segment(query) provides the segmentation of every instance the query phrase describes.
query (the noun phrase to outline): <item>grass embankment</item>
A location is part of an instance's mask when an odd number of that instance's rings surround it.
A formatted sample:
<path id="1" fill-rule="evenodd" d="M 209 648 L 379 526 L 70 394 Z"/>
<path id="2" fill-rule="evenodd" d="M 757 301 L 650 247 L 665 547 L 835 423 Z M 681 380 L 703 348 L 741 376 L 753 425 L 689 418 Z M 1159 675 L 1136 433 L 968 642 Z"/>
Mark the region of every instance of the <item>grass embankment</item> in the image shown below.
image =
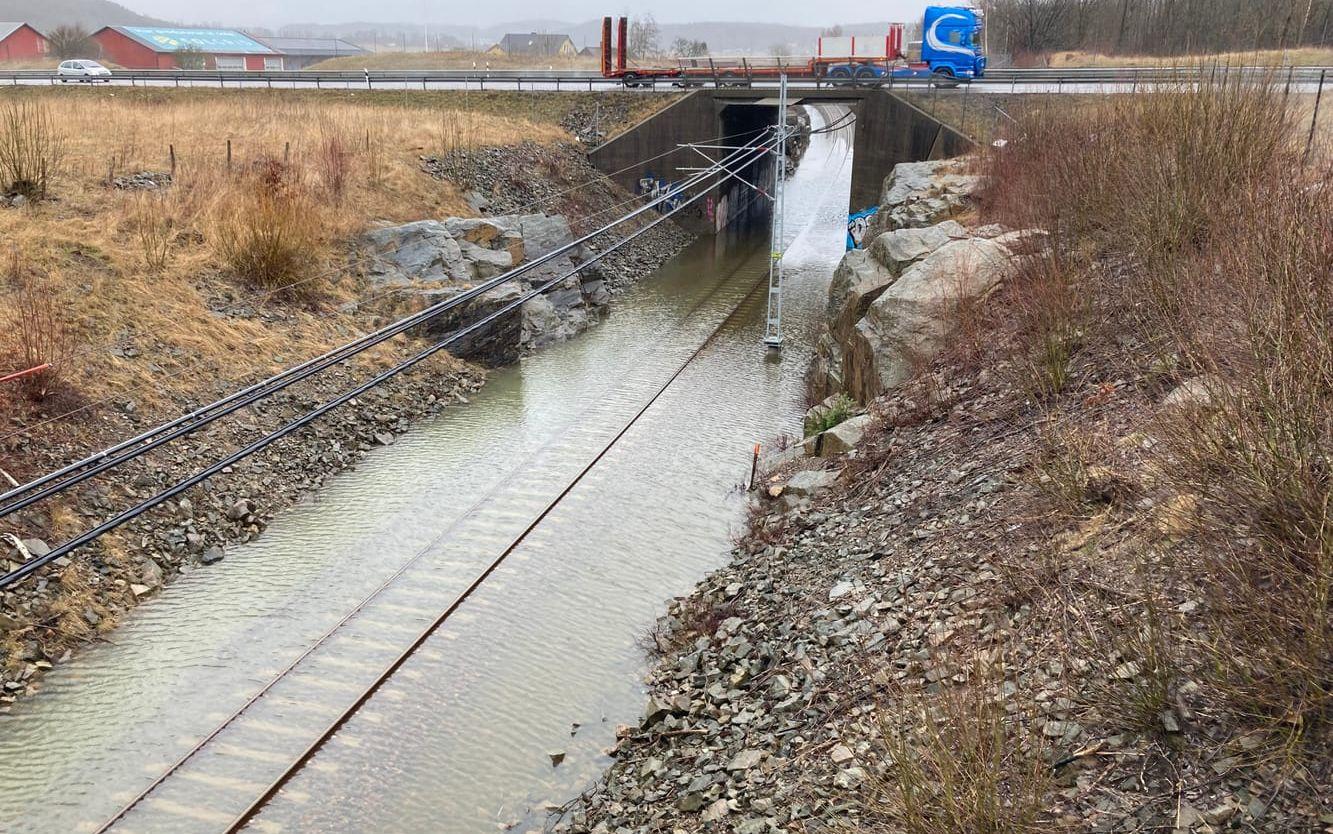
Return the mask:
<path id="1" fill-rule="evenodd" d="M 1051 53 L 1040 65 L 1056 68 L 1193 66 L 1202 63 L 1236 66 L 1333 66 L 1333 49 L 1319 48 L 1301 48 L 1284 50 L 1266 50 L 1226 53 L 1173 56 L 1111 55 L 1090 52 L 1072 51 Z"/>
<path id="2" fill-rule="evenodd" d="M 521 56 L 497 55 L 467 50 L 452 50 L 429 52 L 382 52 L 328 59 L 308 67 L 308 71 L 405 70 L 467 69 L 518 70 L 585 70 L 594 71 L 600 69 L 600 60 L 594 57 L 553 55 L 549 56 Z"/>
<path id="3" fill-rule="evenodd" d="M 1331 165 L 1319 147 L 1307 158 L 1301 116 L 1280 88 L 1222 86 L 1108 98 L 1084 107 L 1035 106 L 1016 113 L 1006 147 L 987 151 L 981 220 L 1050 230 L 1049 251 L 1031 257 L 990 303 L 988 315 L 960 327 L 956 353 L 933 372 L 947 379 L 987 378 L 975 387 L 1009 403 L 985 423 L 1012 426 L 997 443 L 1010 449 L 1016 488 L 1002 526 L 973 557 L 998 566 L 997 597 L 1013 618 L 980 657 L 988 666 L 918 707 L 899 703 L 889 722 L 891 767 L 876 811 L 893 830 L 1035 830 L 1316 831 L 1333 816 L 1333 421 L 1333 202 L 1326 197 Z M 975 723 L 983 718 L 986 750 L 1033 750 L 1027 708 L 1009 703 L 1010 715 L 988 712 L 994 675 L 1008 675 L 1015 645 L 1021 669 L 1058 668 L 1065 682 L 1058 701 L 1089 733 L 1051 775 L 1032 781 L 1027 767 L 960 769 L 956 752 L 977 748 Z M 940 430 L 966 423 L 967 398 L 933 407 Z M 987 823 L 1035 807 L 1024 826 Z M 892 470 L 891 458 L 857 462 L 862 472 Z M 1008 700 L 1031 698 L 1019 684 Z"/>
<path id="4" fill-rule="evenodd" d="M 46 182 L 18 186 L 6 180 L 0 191 L 29 191 L 25 208 L 0 208 L 0 236 L 9 273 L 0 302 L 12 309 L 22 286 L 38 287 L 72 347 L 64 356 L 41 357 L 42 349 L 17 346 L 11 330 L 0 370 L 7 373 L 36 358 L 56 358 L 81 399 L 98 399 L 132 390 L 141 407 L 190 384 L 191 377 L 238 378 L 321 350 L 348 337 L 356 322 L 335 310 L 356 288 L 338 279 L 350 239 L 372 220 L 398 221 L 472 213 L 455 188 L 422 172 L 419 157 L 460 148 L 569 140 L 559 121 L 585 102 L 575 94 L 535 96 L 501 92 L 387 92 L 51 90 L 16 89 L 0 95 L 0 110 L 12 117 L 15 140 Z M 175 179 L 170 187 L 150 190 L 116 188 L 115 180 L 142 172 L 171 173 L 174 151 Z M 216 308 L 291 284 L 276 297 L 252 301 L 260 316 L 219 315 Z M 127 340 L 153 358 L 123 357 L 116 345 Z M 14 385 L 1 393 L 13 412 Z"/>

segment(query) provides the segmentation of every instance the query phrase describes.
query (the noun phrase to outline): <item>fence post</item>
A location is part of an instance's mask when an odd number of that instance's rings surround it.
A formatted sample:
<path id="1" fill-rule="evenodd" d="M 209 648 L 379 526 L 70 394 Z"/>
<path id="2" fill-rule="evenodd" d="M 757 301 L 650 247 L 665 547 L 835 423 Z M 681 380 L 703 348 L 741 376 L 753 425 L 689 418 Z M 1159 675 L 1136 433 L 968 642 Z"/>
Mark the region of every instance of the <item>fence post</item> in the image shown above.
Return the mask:
<path id="1" fill-rule="evenodd" d="M 173 180 L 175 179 L 177 165 L 176 154 L 174 148 L 174 144 L 169 144 L 169 158 L 170 170 Z"/>
<path id="2" fill-rule="evenodd" d="M 226 141 L 226 169 L 229 173 L 232 168 L 232 141 L 228 138 Z"/>
<path id="3" fill-rule="evenodd" d="M 964 86 L 964 90 L 961 121 L 960 129 L 963 134 L 967 136 L 967 119 L 970 88 L 970 83 Z"/>
<path id="4" fill-rule="evenodd" d="M 290 159 L 290 141 L 286 141 L 284 144 L 284 164 L 289 163 Z"/>
<path id="5" fill-rule="evenodd" d="M 1310 158 L 1312 154 L 1322 100 L 1322 96 L 1327 76 L 1327 69 L 1321 70 L 1319 85 L 1316 96 L 1309 134 L 1307 141 L 1307 146 L 1303 160 L 1303 164 L 1308 164 Z"/>

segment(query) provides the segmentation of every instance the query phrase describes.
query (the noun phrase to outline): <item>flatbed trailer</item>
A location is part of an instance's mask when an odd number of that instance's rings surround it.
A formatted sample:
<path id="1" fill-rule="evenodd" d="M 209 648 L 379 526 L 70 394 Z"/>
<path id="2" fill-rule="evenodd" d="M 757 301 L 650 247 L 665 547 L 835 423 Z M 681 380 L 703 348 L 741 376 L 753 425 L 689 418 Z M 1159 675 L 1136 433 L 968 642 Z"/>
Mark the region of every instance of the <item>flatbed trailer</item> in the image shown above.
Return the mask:
<path id="1" fill-rule="evenodd" d="M 908 61 L 904 49 L 904 24 L 890 24 L 887 35 L 870 37 L 820 37 L 817 54 L 808 58 L 741 58 L 681 57 L 677 66 L 628 66 L 628 18 L 622 16 L 616 21 L 614 46 L 612 17 L 604 17 L 602 29 L 601 75 L 620 80 L 627 87 L 653 86 L 660 82 L 682 87 L 698 87 L 710 83 L 719 86 L 751 86 L 754 81 L 773 81 L 784 75 L 793 80 L 826 80 L 832 84 L 878 85 L 896 80 L 929 80 L 952 84 L 980 76 L 984 71 L 985 57 L 973 44 L 980 33 L 980 13 L 973 10 L 953 7 L 927 7 L 926 15 L 931 55 L 920 56 L 931 60 Z"/>
<path id="2" fill-rule="evenodd" d="M 621 79 L 627 87 L 650 86 L 658 82 L 667 82 L 681 87 L 699 86 L 712 82 L 720 86 L 747 86 L 755 80 L 775 80 L 785 74 L 791 79 L 856 78 L 871 77 L 866 74 L 856 76 L 854 71 L 844 74 L 840 70 L 845 67 L 876 67 L 875 77 L 883 78 L 912 68 L 902 58 L 904 29 L 901 24 L 894 24 L 883 38 L 860 38 L 863 46 L 868 42 L 876 45 L 871 51 L 857 55 L 857 38 L 839 38 L 831 40 L 849 45 L 845 50 L 824 53 L 824 39 L 820 39 L 820 54 L 807 58 L 737 58 L 683 57 L 675 67 L 645 67 L 628 65 L 628 18 L 620 17 L 616 24 L 615 45 L 612 49 L 612 17 L 604 17 L 602 31 L 601 72 L 604 77 Z"/>

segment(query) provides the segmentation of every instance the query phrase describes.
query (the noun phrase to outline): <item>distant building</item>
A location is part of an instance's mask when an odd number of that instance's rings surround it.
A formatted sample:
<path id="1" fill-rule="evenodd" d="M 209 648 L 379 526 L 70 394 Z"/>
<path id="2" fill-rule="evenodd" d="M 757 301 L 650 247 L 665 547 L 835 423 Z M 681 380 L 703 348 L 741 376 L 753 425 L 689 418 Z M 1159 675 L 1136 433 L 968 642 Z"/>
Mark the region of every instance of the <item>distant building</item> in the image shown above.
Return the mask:
<path id="1" fill-rule="evenodd" d="M 369 51 L 355 44 L 338 38 L 317 38 L 253 36 L 253 38 L 282 56 L 285 70 L 298 70 L 328 59 L 347 56 L 368 54 Z"/>
<path id="2" fill-rule="evenodd" d="M 495 45 L 486 51 L 490 54 L 533 57 L 568 56 L 575 55 L 578 51 L 569 35 L 529 33 L 531 34 L 507 34 Z"/>
<path id="3" fill-rule="evenodd" d="M 601 59 L 602 50 L 600 46 L 587 46 L 577 52 L 580 57 L 588 57 L 599 60 Z"/>
<path id="4" fill-rule="evenodd" d="M 48 51 L 48 44 L 45 36 L 28 24 L 20 22 L 0 22 L 0 61 L 24 61 L 46 58 Z"/>
<path id="5" fill-rule="evenodd" d="M 92 35 L 106 59 L 127 69 L 181 69 L 180 59 L 184 54 L 201 57 L 204 70 L 284 70 L 283 56 L 273 49 L 238 31 L 215 29 L 187 29 L 128 26 L 107 26 Z"/>

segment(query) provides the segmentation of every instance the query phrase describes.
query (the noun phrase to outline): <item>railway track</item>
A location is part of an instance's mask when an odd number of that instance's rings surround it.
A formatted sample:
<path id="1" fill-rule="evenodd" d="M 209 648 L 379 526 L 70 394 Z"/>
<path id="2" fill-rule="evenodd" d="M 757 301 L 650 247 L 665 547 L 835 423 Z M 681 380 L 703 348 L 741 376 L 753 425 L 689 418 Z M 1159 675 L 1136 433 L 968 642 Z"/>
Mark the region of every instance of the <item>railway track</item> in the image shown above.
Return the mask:
<path id="1" fill-rule="evenodd" d="M 511 470 L 505 478 L 395 572 L 290 663 L 273 676 L 105 821 L 80 827 L 101 834 L 105 832 L 232 832 L 245 830 L 279 793 L 300 802 L 314 799 L 284 792 L 291 780 L 312 763 L 319 751 L 392 680 L 524 541 L 528 538 L 739 315 L 760 296 L 767 276 L 758 273 L 743 296 L 666 379 L 640 394 L 629 410 L 625 396 L 606 396 L 583 411 L 571 428 Z M 488 538 L 483 531 L 515 528 L 507 495 L 552 495 L 490 559 L 484 567 L 467 578 L 463 564 L 469 548 Z M 553 480 L 549 467 L 525 465 L 555 442 L 590 452 L 585 464 L 563 483 Z M 695 316 L 754 262 L 748 258 L 742 260 L 684 315 L 683 322 Z M 452 542 L 455 552 L 438 550 L 442 542 Z M 594 414 L 599 410 L 622 412 L 619 417 Z M 609 387 L 625 387 L 623 377 Z"/>

